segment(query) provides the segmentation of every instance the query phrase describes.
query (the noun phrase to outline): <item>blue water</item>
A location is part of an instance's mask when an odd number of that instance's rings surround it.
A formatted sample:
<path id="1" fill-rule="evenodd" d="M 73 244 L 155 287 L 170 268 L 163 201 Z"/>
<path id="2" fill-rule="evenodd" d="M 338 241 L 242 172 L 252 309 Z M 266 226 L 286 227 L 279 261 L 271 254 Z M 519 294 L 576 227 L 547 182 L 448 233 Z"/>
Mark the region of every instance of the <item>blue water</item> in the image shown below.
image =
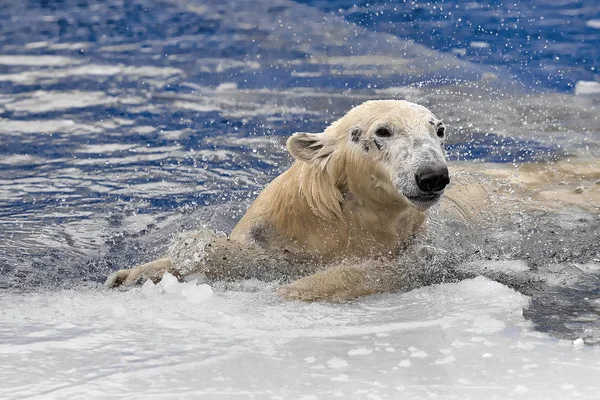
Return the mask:
<path id="1" fill-rule="evenodd" d="M 598 80 L 600 64 L 600 4 L 597 0 L 577 1 L 556 1 L 552 0 L 514 1 L 384 1 L 380 0 L 352 1 L 305 0 L 301 2 L 343 17 L 350 22 L 373 31 L 389 33 L 404 38 L 410 38 L 416 42 L 443 52 L 452 52 L 469 61 L 506 69 L 533 90 L 549 89 L 571 91 L 578 80 Z M 589 23 L 595 20 L 596 24 Z"/>

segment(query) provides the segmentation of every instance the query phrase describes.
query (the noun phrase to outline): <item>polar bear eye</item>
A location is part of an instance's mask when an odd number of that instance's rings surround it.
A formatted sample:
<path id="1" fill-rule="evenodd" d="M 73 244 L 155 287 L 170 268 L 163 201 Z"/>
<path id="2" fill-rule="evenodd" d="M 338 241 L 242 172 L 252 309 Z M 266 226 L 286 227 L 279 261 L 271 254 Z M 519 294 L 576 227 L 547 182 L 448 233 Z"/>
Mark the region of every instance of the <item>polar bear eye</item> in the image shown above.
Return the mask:
<path id="1" fill-rule="evenodd" d="M 437 131 L 437 135 L 439 138 L 443 138 L 445 133 L 445 127 L 443 126 L 439 126 L 441 127 L 438 127 Z"/>
<path id="2" fill-rule="evenodd" d="M 380 127 L 382 128 L 378 128 L 375 132 L 375 135 L 381 137 L 390 137 L 391 135 L 391 134 L 390 130 L 384 127 Z"/>

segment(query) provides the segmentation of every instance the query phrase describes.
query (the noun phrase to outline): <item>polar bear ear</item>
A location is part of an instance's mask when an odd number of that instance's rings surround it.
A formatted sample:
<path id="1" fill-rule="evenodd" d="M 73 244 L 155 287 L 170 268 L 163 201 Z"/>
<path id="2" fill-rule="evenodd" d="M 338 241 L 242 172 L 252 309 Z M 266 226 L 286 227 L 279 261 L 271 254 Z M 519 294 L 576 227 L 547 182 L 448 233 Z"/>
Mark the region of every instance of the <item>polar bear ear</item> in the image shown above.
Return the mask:
<path id="1" fill-rule="evenodd" d="M 318 134 L 308 133 L 295 133 L 287 140 L 287 148 L 289 152 L 296 160 L 320 164 L 328 159 L 333 150 L 333 146 L 330 144 L 331 140 L 323 133 Z"/>

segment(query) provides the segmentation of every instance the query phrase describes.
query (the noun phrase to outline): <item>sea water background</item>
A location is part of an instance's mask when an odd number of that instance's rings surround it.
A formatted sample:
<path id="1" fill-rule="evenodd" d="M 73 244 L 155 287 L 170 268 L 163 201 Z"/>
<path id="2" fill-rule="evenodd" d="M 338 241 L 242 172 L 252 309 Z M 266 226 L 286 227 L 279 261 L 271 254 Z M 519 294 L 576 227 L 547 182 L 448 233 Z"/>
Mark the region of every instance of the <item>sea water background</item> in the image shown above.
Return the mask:
<path id="1" fill-rule="evenodd" d="M 295 131 L 317 132 L 354 105 L 370 98 L 406 98 L 429 106 L 450 125 L 450 159 L 504 163 L 551 160 L 562 157 L 596 157 L 600 154 L 598 90 L 598 79 L 600 6 L 595 1 L 463 2 L 406 3 L 330 1 L 43 1 L 1 2 L 0 25 L 0 398 L 187 398 L 420 398 L 436 395 L 445 398 L 596 398 L 598 391 L 599 292 L 598 215 L 575 209 L 541 216 L 522 215 L 514 225 L 500 229 L 483 247 L 494 259 L 472 263 L 473 271 L 496 272 L 488 276 L 423 288 L 408 293 L 377 295 L 347 304 L 310 304 L 282 302 L 274 293 L 275 284 L 254 281 L 212 287 L 168 284 L 123 292 L 105 290 L 98 284 L 112 270 L 152 259 L 163 252 L 174 232 L 201 226 L 228 232 L 263 185 L 290 165 L 282 144 Z"/>

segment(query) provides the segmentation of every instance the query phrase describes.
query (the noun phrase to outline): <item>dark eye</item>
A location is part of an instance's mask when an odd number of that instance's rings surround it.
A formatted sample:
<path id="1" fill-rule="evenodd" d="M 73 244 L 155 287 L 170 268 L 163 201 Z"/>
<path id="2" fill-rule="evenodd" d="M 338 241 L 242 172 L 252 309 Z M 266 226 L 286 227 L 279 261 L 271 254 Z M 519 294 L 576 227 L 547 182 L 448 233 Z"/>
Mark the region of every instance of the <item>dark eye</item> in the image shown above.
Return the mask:
<path id="1" fill-rule="evenodd" d="M 390 130 L 384 127 L 380 127 L 382 128 L 378 128 L 375 132 L 375 135 L 381 137 L 390 137 L 391 135 L 391 134 Z"/>
<path id="2" fill-rule="evenodd" d="M 445 127 L 443 126 L 439 126 L 441 127 L 438 127 L 437 131 L 437 135 L 439 138 L 443 138 L 445 133 Z"/>

